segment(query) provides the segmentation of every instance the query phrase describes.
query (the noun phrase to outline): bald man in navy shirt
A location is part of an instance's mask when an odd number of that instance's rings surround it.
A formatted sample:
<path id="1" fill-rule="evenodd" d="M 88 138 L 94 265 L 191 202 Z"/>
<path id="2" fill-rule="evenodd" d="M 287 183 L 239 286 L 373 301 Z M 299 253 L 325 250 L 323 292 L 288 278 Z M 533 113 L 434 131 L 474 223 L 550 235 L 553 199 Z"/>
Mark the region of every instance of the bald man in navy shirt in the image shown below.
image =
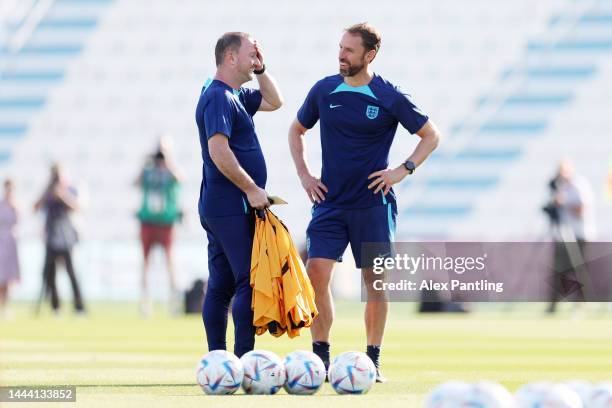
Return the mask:
<path id="1" fill-rule="evenodd" d="M 282 98 L 276 82 L 267 72 L 261 47 L 249 34 L 240 32 L 225 33 L 217 42 L 215 52 L 217 71 L 214 79 L 208 80 L 202 90 L 196 112 L 203 163 L 199 205 L 200 220 L 208 238 L 208 255 L 209 279 L 202 313 L 209 350 L 226 349 L 226 335 L 229 305 L 233 297 L 232 313 L 235 329 L 235 342 L 234 353 L 239 357 L 253 349 L 255 332 L 251 307 L 250 266 L 255 220 L 254 210 L 270 206 L 265 189 L 267 178 L 266 164 L 255 129 L 253 117 L 259 111 L 274 111 L 282 105 Z M 245 88 L 243 84 L 253 79 L 253 75 L 257 78 L 259 89 Z"/>

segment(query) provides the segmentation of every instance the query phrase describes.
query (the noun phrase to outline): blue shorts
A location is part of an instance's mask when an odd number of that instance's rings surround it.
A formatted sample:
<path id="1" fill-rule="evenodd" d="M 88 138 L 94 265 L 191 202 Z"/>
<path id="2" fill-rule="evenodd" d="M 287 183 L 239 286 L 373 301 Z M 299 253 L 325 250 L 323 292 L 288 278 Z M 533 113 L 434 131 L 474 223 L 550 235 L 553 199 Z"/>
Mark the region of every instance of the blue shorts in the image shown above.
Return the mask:
<path id="1" fill-rule="evenodd" d="M 307 230 L 307 249 L 309 258 L 322 258 L 335 260 L 341 262 L 343 254 L 349 243 L 358 268 L 372 267 L 372 260 L 362 259 L 362 244 L 370 242 L 389 244 L 393 242 L 395 234 L 397 208 L 395 203 L 388 203 L 383 205 L 364 209 L 345 209 L 331 208 L 314 205 L 312 212 L 312 218 Z"/>

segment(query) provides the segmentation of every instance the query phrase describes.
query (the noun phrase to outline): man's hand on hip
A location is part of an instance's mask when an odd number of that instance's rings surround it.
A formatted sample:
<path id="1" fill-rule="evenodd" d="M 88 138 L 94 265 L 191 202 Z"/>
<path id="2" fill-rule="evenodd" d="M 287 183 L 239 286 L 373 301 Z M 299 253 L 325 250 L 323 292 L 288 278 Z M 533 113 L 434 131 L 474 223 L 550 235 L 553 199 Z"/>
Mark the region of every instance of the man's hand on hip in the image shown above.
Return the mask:
<path id="1" fill-rule="evenodd" d="M 382 190 L 384 196 L 388 193 L 393 185 L 398 183 L 401 181 L 409 174 L 407 169 L 405 169 L 403 165 L 399 167 L 394 169 L 386 169 L 374 172 L 368 176 L 369 180 L 375 179 L 368 185 L 368 189 L 374 189 L 373 193 L 376 194 Z"/>
<path id="2" fill-rule="evenodd" d="M 328 191 L 327 187 L 321 182 L 320 178 L 315 177 L 310 174 L 304 174 L 306 175 L 300 176 L 300 180 L 303 187 L 307 194 L 309 199 L 313 202 L 320 203 L 325 200 L 325 195 Z"/>

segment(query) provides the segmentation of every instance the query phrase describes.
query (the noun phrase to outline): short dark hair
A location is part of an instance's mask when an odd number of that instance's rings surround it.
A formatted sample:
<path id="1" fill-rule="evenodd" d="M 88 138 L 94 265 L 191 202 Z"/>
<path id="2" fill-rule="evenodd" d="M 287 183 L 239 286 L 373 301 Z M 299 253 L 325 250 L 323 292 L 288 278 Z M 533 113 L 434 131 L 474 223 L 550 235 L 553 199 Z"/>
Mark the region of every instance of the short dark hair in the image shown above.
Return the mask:
<path id="1" fill-rule="evenodd" d="M 230 50 L 237 52 L 242 44 L 242 39 L 250 38 L 249 34 L 242 32 L 227 32 L 220 37 L 217 42 L 215 48 L 215 58 L 216 66 L 220 66 L 223 62 L 226 52 Z"/>
<path id="2" fill-rule="evenodd" d="M 355 35 L 359 35 L 362 39 L 362 43 L 367 52 L 371 50 L 378 52 L 381 44 L 381 36 L 377 29 L 367 22 L 355 24 L 345 29 L 345 31 L 351 34 Z"/>

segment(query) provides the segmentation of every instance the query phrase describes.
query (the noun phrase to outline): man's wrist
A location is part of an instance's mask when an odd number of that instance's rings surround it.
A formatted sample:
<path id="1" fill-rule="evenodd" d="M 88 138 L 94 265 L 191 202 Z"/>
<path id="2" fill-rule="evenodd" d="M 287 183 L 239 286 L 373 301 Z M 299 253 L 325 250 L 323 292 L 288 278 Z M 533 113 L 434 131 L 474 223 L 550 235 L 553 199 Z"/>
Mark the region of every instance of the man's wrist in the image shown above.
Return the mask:
<path id="1" fill-rule="evenodd" d="M 297 173 L 299 178 L 302 179 L 305 177 L 310 176 L 311 174 L 310 170 L 308 168 L 304 167 L 304 168 L 298 170 Z"/>
<path id="2" fill-rule="evenodd" d="M 416 164 L 409 159 L 402 163 L 402 167 L 409 173 L 407 174 L 412 174 L 415 172 L 416 168 Z"/>
<path id="3" fill-rule="evenodd" d="M 244 191 L 244 193 L 248 195 L 248 194 L 256 192 L 259 188 L 255 182 L 251 182 L 243 191 Z"/>
<path id="4" fill-rule="evenodd" d="M 407 176 L 411 174 L 407 168 L 402 164 L 397 167 L 397 170 L 399 170 L 403 180 L 406 176 Z"/>
<path id="5" fill-rule="evenodd" d="M 262 75 L 266 70 L 266 66 L 264 63 L 261 68 L 262 69 L 256 70 L 254 70 L 253 73 L 257 75 Z"/>

